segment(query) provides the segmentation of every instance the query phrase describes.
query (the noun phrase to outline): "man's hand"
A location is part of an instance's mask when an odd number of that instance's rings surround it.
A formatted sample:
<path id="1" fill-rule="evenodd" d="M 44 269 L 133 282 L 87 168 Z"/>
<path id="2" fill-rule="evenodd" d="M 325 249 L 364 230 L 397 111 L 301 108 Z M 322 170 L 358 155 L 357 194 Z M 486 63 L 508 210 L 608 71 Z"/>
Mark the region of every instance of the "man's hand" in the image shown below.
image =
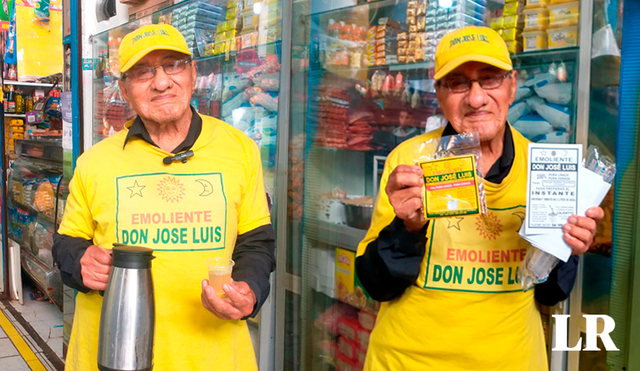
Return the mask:
<path id="1" fill-rule="evenodd" d="M 80 260 L 81 268 L 81 273 L 84 285 L 93 290 L 106 290 L 107 285 L 112 266 L 112 258 L 109 251 L 99 246 L 90 245 Z"/>
<path id="2" fill-rule="evenodd" d="M 232 279 L 230 284 L 224 284 L 223 289 L 226 296 L 219 297 L 213 288 L 209 284 L 208 280 L 202 280 L 202 290 L 201 299 L 204 307 L 221 319 L 228 320 L 239 320 L 249 315 L 253 312 L 257 300 L 255 294 L 246 282 L 237 282 Z"/>
<path id="3" fill-rule="evenodd" d="M 567 223 L 563 227 L 565 241 L 572 249 L 572 255 L 579 255 L 585 253 L 589 248 L 593 241 L 596 231 L 597 224 L 601 221 L 604 216 L 604 212 L 602 208 L 598 207 L 591 207 L 586 212 L 586 216 L 582 217 L 582 216 L 573 215 L 569 218 Z"/>
<path id="4" fill-rule="evenodd" d="M 423 207 L 422 194 L 424 182 L 422 170 L 418 166 L 400 165 L 393 170 L 390 175 L 386 187 L 386 192 L 397 217 L 403 220 L 407 229 L 412 232 L 419 232 L 427 222 L 424 216 Z"/>

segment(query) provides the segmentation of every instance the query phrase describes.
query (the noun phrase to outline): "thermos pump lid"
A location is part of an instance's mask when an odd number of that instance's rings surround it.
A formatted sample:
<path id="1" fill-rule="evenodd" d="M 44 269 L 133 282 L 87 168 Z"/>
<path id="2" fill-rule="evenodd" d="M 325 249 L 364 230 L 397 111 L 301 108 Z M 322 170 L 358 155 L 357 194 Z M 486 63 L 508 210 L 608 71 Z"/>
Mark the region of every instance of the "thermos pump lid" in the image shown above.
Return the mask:
<path id="1" fill-rule="evenodd" d="M 119 244 L 113 244 L 112 256 L 113 258 L 113 266 L 118 267 L 136 269 L 147 269 L 151 268 L 151 260 L 155 258 L 152 254 L 153 250 L 149 248 L 139 246 L 135 246 Z"/>

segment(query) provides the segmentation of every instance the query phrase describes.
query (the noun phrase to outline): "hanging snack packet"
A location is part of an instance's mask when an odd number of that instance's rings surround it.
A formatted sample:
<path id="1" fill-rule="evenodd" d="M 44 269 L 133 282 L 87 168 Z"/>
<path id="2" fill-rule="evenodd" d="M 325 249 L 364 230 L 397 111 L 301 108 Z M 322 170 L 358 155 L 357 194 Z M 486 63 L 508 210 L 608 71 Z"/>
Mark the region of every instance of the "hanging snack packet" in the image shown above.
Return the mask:
<path id="1" fill-rule="evenodd" d="M 481 154 L 479 137 L 477 133 L 472 133 L 440 137 L 419 143 L 415 151 L 414 159 L 423 171 L 424 175 L 423 206 L 426 219 L 462 215 L 486 214 L 487 210 L 481 169 L 478 167 Z"/>
<path id="2" fill-rule="evenodd" d="M 48 22 L 50 18 L 50 10 L 49 8 L 50 4 L 50 0 L 36 0 L 34 6 L 35 20 L 38 21 L 44 22 Z"/>

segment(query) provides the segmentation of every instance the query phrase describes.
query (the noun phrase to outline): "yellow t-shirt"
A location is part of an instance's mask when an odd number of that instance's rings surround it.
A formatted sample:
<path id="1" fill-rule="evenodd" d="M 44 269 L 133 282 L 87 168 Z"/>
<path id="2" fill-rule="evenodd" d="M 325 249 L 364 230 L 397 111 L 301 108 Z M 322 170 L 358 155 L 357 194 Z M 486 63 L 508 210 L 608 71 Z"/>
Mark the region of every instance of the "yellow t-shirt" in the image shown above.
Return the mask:
<path id="1" fill-rule="evenodd" d="M 514 142 L 515 158 L 510 172 L 500 185 L 485 181 L 488 215 L 431 219 L 426 234 L 428 238 L 418 280 L 397 299 L 382 303 L 374 330 L 371 335 L 365 367 L 368 371 L 391 370 L 423 371 L 427 370 L 466 371 L 544 371 L 548 368 L 541 319 L 534 300 L 533 290 L 524 293 L 517 279 L 517 270 L 530 245 L 517 234 L 525 214 L 526 186 L 527 140 L 515 130 L 511 130 Z M 386 162 L 380 188 L 384 191 L 390 172 L 400 164 L 414 164 L 412 149 L 417 142 L 442 135 L 442 129 L 406 141 L 390 154 Z M 393 221 L 395 214 L 386 194 L 381 192 L 376 203 L 371 227 L 358 249 L 358 256 L 363 254 L 369 242 L 376 238 L 381 230 Z"/>
<path id="2" fill-rule="evenodd" d="M 203 115 L 202 132 L 192 148 L 194 155 L 187 163 L 176 162 L 165 166 L 162 161 L 169 153 L 151 145 L 139 137 L 133 137 L 123 146 L 128 130 L 124 130 L 92 147 L 78 159 L 59 233 L 91 240 L 97 245 L 110 249 L 115 242 L 154 248 L 155 258 L 152 262 L 156 309 L 156 330 L 154 356 L 154 370 L 243 370 L 258 370 L 246 322 L 221 320 L 204 308 L 201 302 L 201 281 L 208 277 L 207 258 L 218 256 L 231 258 L 237 236 L 270 223 L 258 148 L 252 140 L 222 121 Z M 82 371 L 97 370 L 97 346 L 102 298 L 96 290 L 86 294 L 78 293 L 66 369 Z"/>

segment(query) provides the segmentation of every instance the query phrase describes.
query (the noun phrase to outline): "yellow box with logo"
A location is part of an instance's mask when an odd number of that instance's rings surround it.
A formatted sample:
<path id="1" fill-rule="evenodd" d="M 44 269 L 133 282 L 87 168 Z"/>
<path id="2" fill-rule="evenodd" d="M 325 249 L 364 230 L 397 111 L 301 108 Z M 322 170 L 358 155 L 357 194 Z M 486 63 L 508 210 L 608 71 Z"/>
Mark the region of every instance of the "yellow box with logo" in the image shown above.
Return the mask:
<path id="1" fill-rule="evenodd" d="M 465 215 L 476 215 L 482 212 L 479 187 L 476 166 L 475 155 L 467 155 L 455 156 L 421 162 L 418 164 L 423 172 L 425 181 L 423 202 L 425 218 L 429 219 Z"/>
<path id="2" fill-rule="evenodd" d="M 568 47 L 573 47 L 578 45 L 578 26 L 559 26 L 557 27 L 550 27 L 547 29 L 548 39 L 548 49 Z"/>
<path id="3" fill-rule="evenodd" d="M 335 291 L 338 299 L 341 301 L 360 309 L 367 307 L 372 307 L 376 304 L 370 297 L 362 285 L 357 277 L 355 269 L 355 262 L 356 256 L 355 252 L 340 248 L 336 248 L 336 270 L 335 274 L 336 280 Z"/>

